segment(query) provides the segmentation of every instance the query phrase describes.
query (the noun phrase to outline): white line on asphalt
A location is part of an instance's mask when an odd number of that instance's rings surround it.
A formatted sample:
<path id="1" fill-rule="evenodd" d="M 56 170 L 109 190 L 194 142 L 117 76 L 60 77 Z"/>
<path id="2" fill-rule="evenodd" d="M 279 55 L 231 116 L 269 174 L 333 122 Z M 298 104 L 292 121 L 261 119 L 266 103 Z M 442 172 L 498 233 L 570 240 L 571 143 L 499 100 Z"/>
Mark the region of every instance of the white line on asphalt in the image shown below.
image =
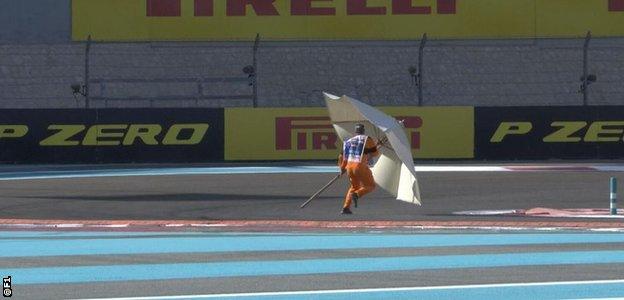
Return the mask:
<path id="1" fill-rule="evenodd" d="M 166 296 L 136 297 L 114 298 L 102 298 L 80 299 L 81 300 L 161 300 L 184 299 L 206 299 L 224 297 L 249 297 L 272 296 L 316 295 L 327 294 L 338 294 L 359 293 L 382 292 L 413 291 L 443 290 L 464 289 L 494 288 L 517 287 L 544 286 L 571 285 L 609 284 L 616 283 L 624 283 L 624 279 L 616 280 L 573 281 L 551 282 L 515 283 L 491 284 L 469 285 L 441 286 L 409 287 L 385 288 L 354 289 L 332 290 L 293 291 L 273 292 L 242 293 L 222 294 L 188 295 Z"/>
<path id="2" fill-rule="evenodd" d="M 573 210 L 569 209 L 558 209 L 559 211 L 568 212 L 567 214 L 563 213 L 551 214 L 525 214 L 522 210 L 512 209 L 507 210 L 483 210 L 461 211 L 453 212 L 452 215 L 473 216 L 492 216 L 515 215 L 530 217 L 557 218 L 597 218 L 616 219 L 620 218 L 624 219 L 624 209 L 619 209 L 617 215 L 610 215 L 608 210 L 604 209 L 604 214 L 578 214 L 578 209 Z M 592 209 L 586 209 L 589 210 L 594 210 Z"/>
<path id="3" fill-rule="evenodd" d="M 145 176 L 184 175 L 211 175 L 234 174 L 277 174 L 300 173 L 334 173 L 339 171 L 336 166 L 322 165 L 318 166 L 300 166 L 248 167 L 194 167 L 180 168 L 116 169 L 97 169 L 93 170 L 87 169 L 52 171 L 45 171 L 31 170 L 15 172 L 0 172 L 0 181 L 21 180 L 60 179 L 83 178 L 110 177 Z M 570 172 L 576 170 L 577 166 L 573 164 L 561 165 L 551 165 L 546 164 L 542 165 L 502 166 L 472 165 L 448 165 L 444 166 L 436 165 L 420 165 L 415 167 L 416 172 L 502 172 L 533 171 L 552 171 L 563 172 L 568 168 Z M 624 166 L 616 165 L 603 165 L 593 166 L 583 165 L 577 168 L 584 168 L 589 171 L 600 172 L 624 172 Z"/>
<path id="4" fill-rule="evenodd" d="M 615 298 L 587 298 L 569 299 L 563 299 L 566 300 L 624 300 L 624 297 L 617 297 Z"/>
<path id="5" fill-rule="evenodd" d="M 568 230 L 573 231 L 612 232 L 624 232 L 624 228 L 620 227 L 604 227 L 600 228 L 582 227 L 560 227 L 510 226 L 469 226 L 437 225 L 399 225 L 395 226 L 389 225 L 382 225 L 378 226 L 368 225 L 355 225 L 351 226 L 343 225 L 338 225 L 334 226 L 322 226 L 318 228 L 341 228 L 378 229 L 405 229 L 428 230 L 466 230 L 499 231 L 564 231 Z M 36 224 L 0 224 L 0 230 L 3 228 L 28 228 L 28 229 L 64 227 L 63 224 Z M 239 225 L 219 224 L 181 224 L 178 223 L 174 224 L 165 224 L 157 226 L 172 227 L 235 227 L 239 228 L 244 226 Z M 126 228 L 133 227 L 129 224 L 114 224 L 110 225 L 102 224 L 85 224 L 82 226 L 74 226 L 72 227 L 93 228 Z"/>

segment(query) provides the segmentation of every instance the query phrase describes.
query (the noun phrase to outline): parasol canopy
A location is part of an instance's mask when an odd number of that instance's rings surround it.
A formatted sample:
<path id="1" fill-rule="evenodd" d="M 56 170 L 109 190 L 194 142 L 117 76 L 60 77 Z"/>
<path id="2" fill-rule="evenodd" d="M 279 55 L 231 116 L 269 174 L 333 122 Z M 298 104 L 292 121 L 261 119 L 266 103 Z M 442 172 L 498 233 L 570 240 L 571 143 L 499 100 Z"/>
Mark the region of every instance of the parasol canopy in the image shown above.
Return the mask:
<path id="1" fill-rule="evenodd" d="M 385 141 L 379 149 L 381 153 L 380 157 L 371 168 L 375 182 L 380 187 L 395 196 L 399 200 L 421 205 L 420 193 L 410 146 L 402 124 L 394 118 L 368 105 L 347 96 L 340 97 L 324 93 L 326 105 L 333 125 L 338 135 L 343 141 L 355 135 L 355 124 L 359 123 L 364 124 L 367 135 L 378 141 Z"/>

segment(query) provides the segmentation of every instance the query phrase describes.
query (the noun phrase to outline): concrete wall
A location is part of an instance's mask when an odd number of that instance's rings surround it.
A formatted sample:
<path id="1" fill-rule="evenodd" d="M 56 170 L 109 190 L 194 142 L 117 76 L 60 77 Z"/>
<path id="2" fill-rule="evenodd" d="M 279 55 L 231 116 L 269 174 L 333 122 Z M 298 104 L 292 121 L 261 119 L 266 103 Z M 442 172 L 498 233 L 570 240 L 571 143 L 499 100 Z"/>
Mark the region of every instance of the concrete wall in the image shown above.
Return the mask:
<path id="1" fill-rule="evenodd" d="M 423 77 L 424 105 L 474 105 L 497 106 L 520 105 L 582 105 L 582 95 L 578 92 L 582 70 L 582 40 L 511 40 L 507 41 L 429 41 L 425 49 Z M 91 47 L 90 74 L 92 79 L 102 79 L 101 84 L 90 84 L 92 97 L 134 99 L 126 101 L 93 100 L 93 105 L 100 107 L 178 107 L 251 106 L 251 99 L 229 99 L 201 100 L 196 96 L 238 96 L 251 94 L 252 90 L 245 80 L 242 68 L 252 63 L 252 43 L 170 43 L 96 44 Z M 416 103 L 417 91 L 407 70 L 411 65 L 417 65 L 418 42 L 319 42 L 261 43 L 258 52 L 258 101 L 260 106 L 323 106 L 321 91 L 351 95 L 374 105 L 412 105 Z M 85 105 L 82 96 L 77 100 L 71 95 L 70 84 L 84 81 L 84 43 L 61 43 L 56 44 L 22 44 L 0 45 L 0 107 L 79 107 Z M 623 104 L 624 98 L 624 39 L 593 39 L 590 48 L 590 72 L 598 75 L 598 82 L 590 86 L 589 104 Z M 213 79 L 199 86 L 192 80 L 205 77 Z M 164 83 L 158 79 L 172 79 Z M 243 81 L 227 81 L 233 78 Z"/>
<path id="2" fill-rule="evenodd" d="M 548 40 L 531 39 L 527 40 L 512 40 L 428 41 L 424 56 L 423 77 L 423 104 L 428 105 L 470 105 L 493 106 L 524 105 L 577 105 L 582 103 L 582 95 L 578 93 L 582 71 L 582 39 Z M 243 67 L 252 63 L 252 43 L 208 43 L 96 43 L 91 46 L 89 69 L 92 104 L 98 107 L 202 107 L 250 106 L 252 89 L 242 71 Z M 417 103 L 417 89 L 407 71 L 409 67 L 417 65 L 419 40 L 398 42 L 261 42 L 258 52 L 257 94 L 259 106 L 323 106 L 321 91 L 351 95 L 374 105 L 413 105 Z M 71 17 L 70 0 L 0 0 L 0 108 L 20 108 L 83 107 L 85 100 L 82 96 L 73 97 L 70 87 L 72 83 L 83 83 L 85 75 L 85 43 L 70 43 Z M 624 97 L 624 38 L 593 39 L 590 48 L 590 73 L 598 75 L 598 82 L 589 87 L 589 104 L 622 104 Z"/>

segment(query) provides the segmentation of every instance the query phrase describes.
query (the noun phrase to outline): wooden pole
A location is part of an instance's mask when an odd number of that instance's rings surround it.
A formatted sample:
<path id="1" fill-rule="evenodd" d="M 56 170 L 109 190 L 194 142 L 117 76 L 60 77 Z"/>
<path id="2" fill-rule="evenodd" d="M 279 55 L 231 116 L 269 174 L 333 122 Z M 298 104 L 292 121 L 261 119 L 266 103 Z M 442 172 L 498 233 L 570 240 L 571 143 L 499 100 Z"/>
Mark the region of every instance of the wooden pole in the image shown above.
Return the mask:
<path id="1" fill-rule="evenodd" d="M 302 208 L 303 208 L 308 204 L 320 194 L 324 191 L 335 182 L 342 176 L 342 173 L 341 173 L 337 175 L 324 186 L 314 194 L 305 202 L 299 207 Z"/>

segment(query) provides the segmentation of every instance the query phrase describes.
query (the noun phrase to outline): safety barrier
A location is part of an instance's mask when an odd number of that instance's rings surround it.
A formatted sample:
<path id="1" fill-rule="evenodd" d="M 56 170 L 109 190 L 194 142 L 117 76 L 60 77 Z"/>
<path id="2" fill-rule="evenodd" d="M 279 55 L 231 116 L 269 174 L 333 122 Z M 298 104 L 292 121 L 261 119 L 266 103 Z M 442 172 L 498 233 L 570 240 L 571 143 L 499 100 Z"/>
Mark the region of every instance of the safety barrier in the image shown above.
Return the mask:
<path id="1" fill-rule="evenodd" d="M 477 159 L 488 160 L 564 159 L 612 159 L 624 157 L 624 107 L 618 106 L 570 106 L 566 107 L 475 107 L 475 130 L 476 134 L 475 145 L 475 155 Z"/>
<path id="2" fill-rule="evenodd" d="M 0 110 L 0 162 L 7 163 L 111 163 L 223 161 L 223 109 L 106 109 L 92 110 L 70 109 L 56 110 Z"/>
<path id="3" fill-rule="evenodd" d="M 193 108 L 155 109 L 100 109 L 0 110 L 0 163 L 122 163 L 143 162 L 168 163 L 243 161 L 316 160 L 334 160 L 339 152 L 341 145 L 324 108 L 239 108 L 197 109 Z M 404 121 L 406 134 L 415 160 L 447 159 L 474 160 L 597 159 L 616 159 L 624 157 L 624 106 L 570 107 L 381 107 L 383 111 Z"/>

